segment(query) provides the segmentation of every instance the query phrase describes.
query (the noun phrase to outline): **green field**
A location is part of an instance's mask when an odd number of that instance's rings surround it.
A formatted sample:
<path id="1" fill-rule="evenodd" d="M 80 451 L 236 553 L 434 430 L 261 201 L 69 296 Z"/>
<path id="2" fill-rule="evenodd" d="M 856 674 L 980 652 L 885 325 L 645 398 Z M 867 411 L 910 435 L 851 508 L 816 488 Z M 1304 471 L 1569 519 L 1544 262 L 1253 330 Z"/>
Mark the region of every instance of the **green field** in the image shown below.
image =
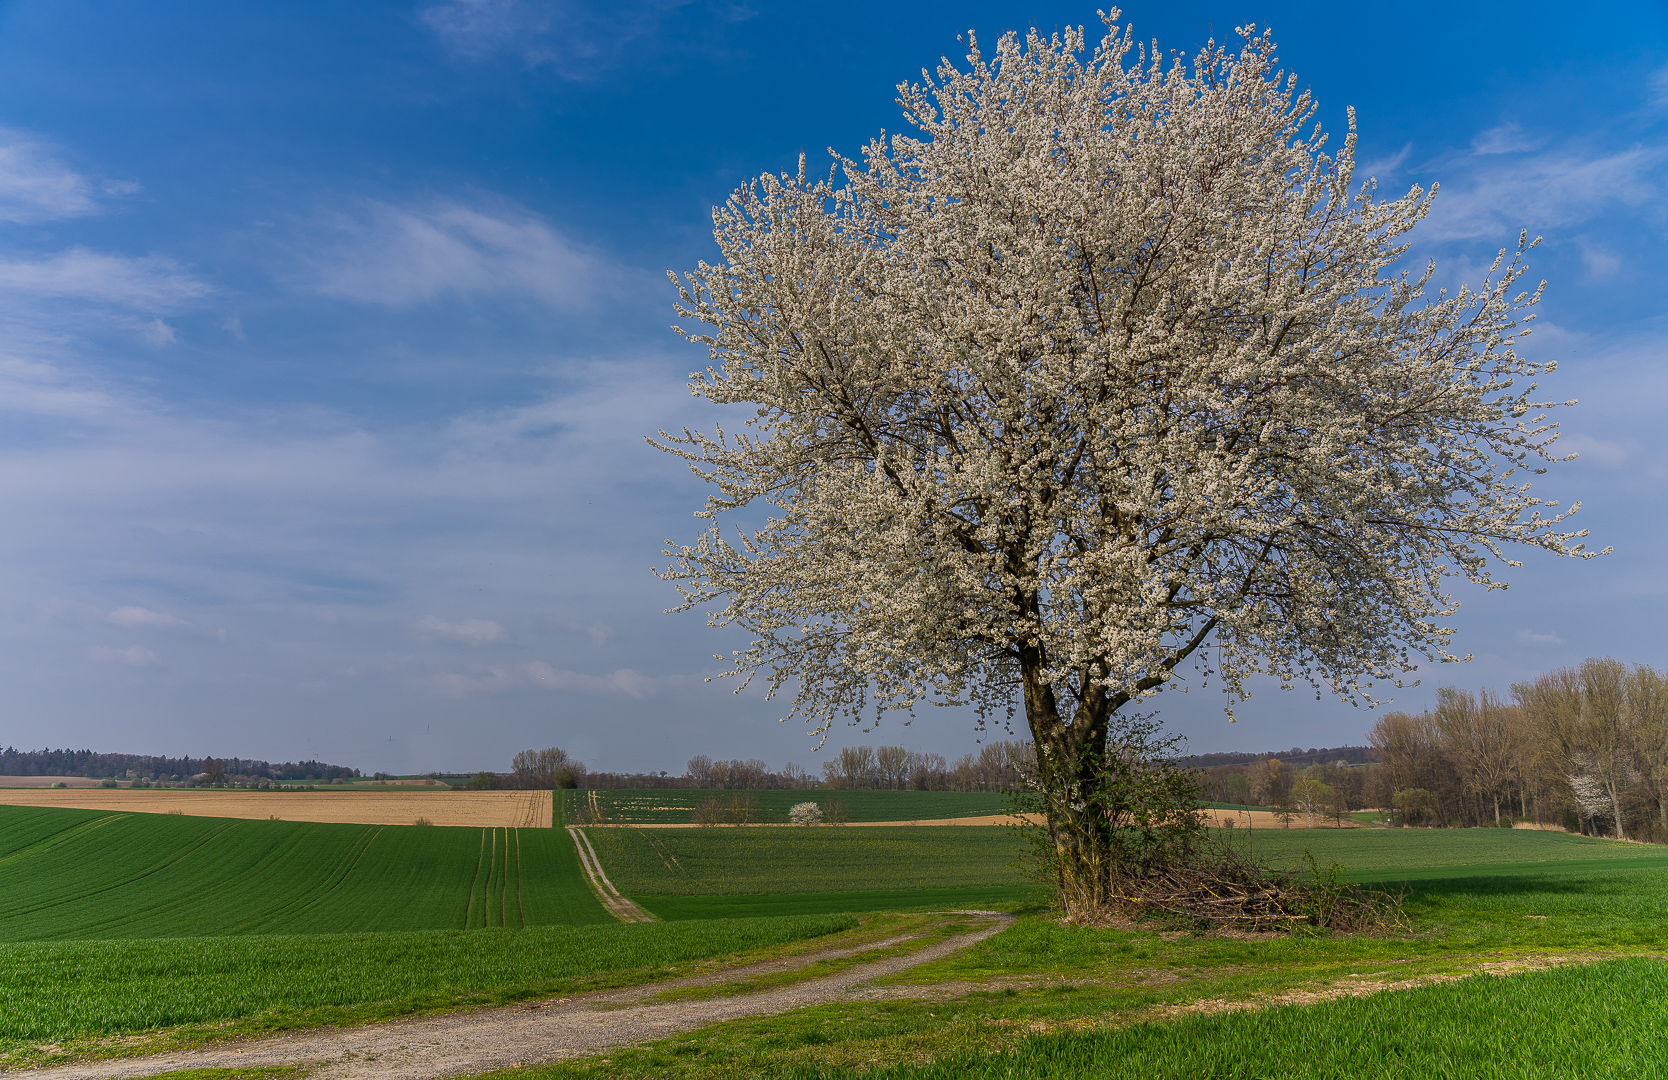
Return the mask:
<path id="1" fill-rule="evenodd" d="M 323 824 L 0 806 L 0 941 L 425 930 L 598 924 L 612 921 L 582 880 L 571 840 L 562 829 L 497 829 Z"/>
<path id="2" fill-rule="evenodd" d="M 516 1000 L 609 981 L 598 976 L 634 969 L 654 968 L 836 932 L 855 924 L 849 917 L 814 916 L 759 920 L 537 928 L 527 930 L 441 931 L 368 934 L 59 942 L 0 945 L 0 1042 L 114 1034 L 236 1018 L 296 1019 L 301 1011 L 379 1003 L 374 1015 L 388 1015 L 423 1007 Z"/>
<path id="3" fill-rule="evenodd" d="M 1626 867 L 1638 860 L 1668 864 L 1668 847 L 1534 830 L 1484 829 L 1242 829 L 1212 830 L 1213 835 L 1278 867 L 1301 864 L 1306 847 L 1323 867 L 1334 861 L 1344 865 L 1352 881 L 1394 880 L 1451 877 L 1468 868 L 1490 873 L 1552 870 L 1564 863 L 1574 870 L 1600 861 Z"/>
<path id="4" fill-rule="evenodd" d="M 1164 1024 L 1140 1024 L 1119 1030 L 1031 1039 L 1007 1054 L 958 1053 L 924 1066 L 793 1069 L 777 1074 L 787 1080 L 1038 1080 L 1088 1076 L 1116 1080 L 1277 1077 L 1304 1080 L 1362 1077 L 1386 1080 L 1429 1080 L 1436 1077 L 1544 1078 L 1565 1077 L 1661 1077 L 1668 1071 L 1668 965 L 1658 960 L 1630 959 L 1496 979 L 1482 976 L 1390 994 L 1252 1012 L 1192 1017 Z"/>
<path id="5" fill-rule="evenodd" d="M 416 1011 L 514 1000 L 666 975 L 673 964 L 826 934 L 854 925 L 847 912 L 1025 907 L 1042 899 L 1021 861 L 1026 845 L 1013 828 L 991 827 L 587 829 L 614 884 L 666 923 L 615 924 L 584 885 L 566 831 L 312 824 L 0 806 L 0 943 L 0 1010 L 0 1066 L 40 1060 L 35 1041 L 110 1052 L 86 1040 L 169 1028 L 175 1041 L 320 1023 L 353 1023 Z M 1624 1054 L 1667 1032 L 1662 1015 L 1636 1003 L 1664 1000 L 1662 965 L 1642 962 L 1468 982 L 1315 1007 L 1142 1025 L 1142 1010 L 1346 980 L 1361 972 L 1400 977 L 1475 971 L 1481 958 L 1561 951 L 1668 951 L 1668 849 L 1529 830 L 1223 830 L 1216 834 L 1275 865 L 1296 865 L 1307 847 L 1322 864 L 1341 862 L 1353 881 L 1404 881 L 1412 935 L 1234 940 L 1067 926 L 1036 916 L 966 951 L 895 978 L 991 982 L 1011 988 L 955 1002 L 855 1002 L 678 1036 L 682 1050 L 651 1047 L 539 1070 L 540 1075 L 602 1077 L 856 1076 L 839 1070 L 858 1063 L 937 1060 L 917 1073 L 893 1066 L 867 1076 L 1256 1076 L 1356 1075 L 1349 1070 L 1304 1072 L 1312 1055 L 1339 1046 L 1383 1076 L 1479 1075 L 1474 1060 L 1545 1063 L 1497 1075 L 1566 1075 L 1595 1067 L 1572 1036 L 1544 1024 L 1530 1035 L 1492 1017 L 1518 1009 L 1578 1017 L 1624 1048 L 1622 1075 L 1643 1075 Z M 1071 1032 L 1082 1017 L 1117 1018 L 1120 1031 Z M 1500 1035 L 1518 1033 L 1528 1051 L 1511 1059 Z M 1626 1005 L 1625 1024 L 1597 1003 Z"/>
<path id="6" fill-rule="evenodd" d="M 707 799 L 753 798 L 762 822 L 787 823 L 788 810 L 795 804 L 809 801 L 825 805 L 837 801 L 845 805 L 850 821 L 909 821 L 1006 814 L 1011 808 L 1011 797 L 1003 793 L 979 793 L 872 790 L 817 789 L 803 790 L 617 789 L 595 791 L 610 824 L 690 824 L 694 808 Z M 588 801 L 590 791 L 567 791 L 568 815 Z"/>
<path id="7" fill-rule="evenodd" d="M 1035 891 L 1019 859 L 1025 846 L 1012 829 L 991 826 L 873 827 L 847 829 L 778 827 L 668 830 L 595 827 L 586 830 L 607 872 L 618 888 L 654 914 L 671 919 L 827 911 L 907 910 L 925 907 L 1006 907 L 1023 901 Z"/>
<path id="8" fill-rule="evenodd" d="M 722 1024 L 645 1046 L 513 1074 L 524 1080 L 858 1080 L 1203 1077 L 1468 1077 L 1662 1076 L 1668 1017 L 1668 865 L 1662 849 L 1524 831 L 1408 831 L 1385 846 L 1372 834 L 1291 831 L 1289 851 L 1301 854 L 1301 842 L 1338 841 L 1329 854 L 1364 861 L 1452 862 L 1444 876 L 1410 881 L 1405 906 L 1410 932 L 1358 935 L 1197 936 L 1168 927 L 1073 927 L 1047 915 L 1023 915 L 1014 927 L 960 952 L 881 981 L 920 986 L 923 998 L 844 1002 L 778 1016 Z M 1212 1016 L 1190 1016 L 1201 1002 L 1266 1004 L 1272 996 L 1364 988 L 1461 977 L 1537 963 L 1535 957 L 1597 958 L 1640 953 L 1640 958 L 1497 979 L 1482 977 L 1357 999 Z M 967 988 L 949 1000 L 932 994 L 933 985 Z M 1611 854 L 1618 846 L 1639 852 L 1619 867 Z"/>

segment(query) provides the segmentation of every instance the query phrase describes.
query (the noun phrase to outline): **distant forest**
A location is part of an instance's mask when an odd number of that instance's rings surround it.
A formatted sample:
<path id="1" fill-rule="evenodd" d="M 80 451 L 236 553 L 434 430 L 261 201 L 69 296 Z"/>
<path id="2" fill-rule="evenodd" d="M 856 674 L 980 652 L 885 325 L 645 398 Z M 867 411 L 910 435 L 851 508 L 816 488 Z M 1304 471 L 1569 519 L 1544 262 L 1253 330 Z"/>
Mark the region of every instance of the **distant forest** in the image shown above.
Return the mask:
<path id="1" fill-rule="evenodd" d="M 53 776 L 95 778 L 134 776 L 154 781 L 185 781 L 209 771 L 209 762 L 219 763 L 225 775 L 279 781 L 309 781 L 356 777 L 360 775 L 357 769 L 312 760 L 274 764 L 261 760 L 230 758 L 219 759 L 104 753 L 73 749 L 24 751 L 8 747 L 0 751 L 0 776 Z"/>
<path id="2" fill-rule="evenodd" d="M 1378 751 L 1373 746 L 1363 745 L 1328 748 L 1292 748 L 1288 751 L 1277 750 L 1259 754 L 1230 752 L 1187 755 L 1176 758 L 1176 763 L 1184 767 L 1202 770 L 1222 766 L 1246 766 L 1273 758 L 1278 758 L 1290 766 L 1329 765 L 1341 762 L 1350 766 L 1377 763 L 1380 759 Z"/>

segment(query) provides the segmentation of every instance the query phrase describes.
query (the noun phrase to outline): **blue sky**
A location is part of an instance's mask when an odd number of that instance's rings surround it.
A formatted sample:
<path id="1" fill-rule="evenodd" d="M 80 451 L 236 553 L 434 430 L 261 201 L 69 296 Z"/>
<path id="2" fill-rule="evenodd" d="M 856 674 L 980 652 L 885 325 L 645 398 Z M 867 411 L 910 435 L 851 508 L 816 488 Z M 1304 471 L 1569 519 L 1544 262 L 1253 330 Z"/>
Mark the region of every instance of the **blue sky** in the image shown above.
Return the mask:
<path id="1" fill-rule="evenodd" d="M 692 538 L 699 485 L 641 439 L 658 428 L 713 424 L 682 381 L 705 358 L 674 337 L 666 272 L 712 256 L 709 209 L 750 176 L 899 128 L 893 85 L 960 51 L 956 34 L 1096 23 L 1093 6 L 1066 3 L 552 4 L 505 0 L 341 4 L 81 3 L 0 3 L 0 507 L 0 744 L 333 760 L 372 770 L 503 768 L 518 748 L 559 744 L 598 768 L 679 771 L 692 753 L 818 764 L 805 733 L 776 723 L 772 704 L 702 682 L 734 641 L 694 616 L 662 615 L 675 596 L 650 573 L 665 537 Z M 1268 25 L 1332 131 L 1357 108 L 1363 165 L 1390 194 L 1439 180 L 1443 191 L 1409 258 L 1437 258 L 1443 282 L 1474 281 L 1521 227 L 1545 236 L 1531 270 L 1551 283 L 1528 353 L 1561 364 L 1546 390 L 1583 403 L 1561 416 L 1574 461 L 1545 479 L 1549 496 L 1585 501 L 1581 520 L 1614 555 L 1582 564 L 1530 558 L 1506 593 L 1463 593 L 1457 647 L 1476 661 L 1432 672 L 1396 704 L 1420 708 L 1439 682 L 1500 686 L 1593 654 L 1668 665 L 1664 544 L 1668 160 L 1668 8 L 1658 3 L 1458 5 L 1435 13 L 1332 4 L 1171 2 L 1127 6 L 1138 36 L 1187 51 L 1246 22 Z M 1197 751 L 1359 742 L 1374 716 L 1332 701 L 1262 688 L 1229 728 L 1215 699 L 1169 696 L 1164 717 Z M 836 730 L 831 743 L 892 741 L 954 755 L 974 747 L 969 719 L 936 709 L 911 724 Z"/>

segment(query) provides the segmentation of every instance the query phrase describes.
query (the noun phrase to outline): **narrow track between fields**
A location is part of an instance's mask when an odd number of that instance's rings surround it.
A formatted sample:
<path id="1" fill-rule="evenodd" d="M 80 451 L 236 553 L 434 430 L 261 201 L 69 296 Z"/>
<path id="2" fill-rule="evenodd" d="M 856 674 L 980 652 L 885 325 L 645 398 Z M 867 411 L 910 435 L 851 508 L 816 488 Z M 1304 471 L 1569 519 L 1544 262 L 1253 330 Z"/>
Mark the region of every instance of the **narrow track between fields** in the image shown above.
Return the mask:
<path id="1" fill-rule="evenodd" d="M 777 1013 L 859 997 L 864 983 L 955 953 L 1012 925 L 1013 916 L 986 912 L 961 912 L 979 920 L 974 929 L 902 955 L 854 966 L 838 973 L 756 993 L 696 1000 L 654 1001 L 653 996 L 669 990 L 796 970 L 816 961 L 852 956 L 912 939 L 902 938 L 733 969 L 706 978 L 677 980 L 566 999 L 403 1020 L 351 1028 L 300 1032 L 194 1050 L 15 1071 L 3 1075 L 18 1080 L 113 1080 L 190 1069 L 306 1066 L 307 1080 L 417 1080 L 468 1075 L 506 1067 L 544 1063 L 653 1040 L 722 1021 Z M 911 988 L 899 988 L 898 996 L 913 996 Z"/>
<path id="2" fill-rule="evenodd" d="M 581 827 L 568 826 L 567 831 L 575 844 L 580 862 L 589 885 L 607 910 L 622 922 L 654 922 L 656 918 L 628 899 L 616 888 L 603 869 L 594 849 Z"/>

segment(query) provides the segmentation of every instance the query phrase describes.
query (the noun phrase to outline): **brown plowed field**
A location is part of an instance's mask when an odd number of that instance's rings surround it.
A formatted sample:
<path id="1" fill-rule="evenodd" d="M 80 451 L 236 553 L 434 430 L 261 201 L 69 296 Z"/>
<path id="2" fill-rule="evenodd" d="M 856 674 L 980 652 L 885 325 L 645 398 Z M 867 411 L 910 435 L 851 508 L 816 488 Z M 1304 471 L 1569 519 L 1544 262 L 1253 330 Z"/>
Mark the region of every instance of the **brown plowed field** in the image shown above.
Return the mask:
<path id="1" fill-rule="evenodd" d="M 378 792 L 284 792 L 129 789 L 0 789 L 0 805 L 51 806 L 113 811 L 213 817 L 390 825 L 413 824 L 419 816 L 438 826 L 546 828 L 553 824 L 550 791 L 492 791 L 405 793 L 394 790 Z"/>

